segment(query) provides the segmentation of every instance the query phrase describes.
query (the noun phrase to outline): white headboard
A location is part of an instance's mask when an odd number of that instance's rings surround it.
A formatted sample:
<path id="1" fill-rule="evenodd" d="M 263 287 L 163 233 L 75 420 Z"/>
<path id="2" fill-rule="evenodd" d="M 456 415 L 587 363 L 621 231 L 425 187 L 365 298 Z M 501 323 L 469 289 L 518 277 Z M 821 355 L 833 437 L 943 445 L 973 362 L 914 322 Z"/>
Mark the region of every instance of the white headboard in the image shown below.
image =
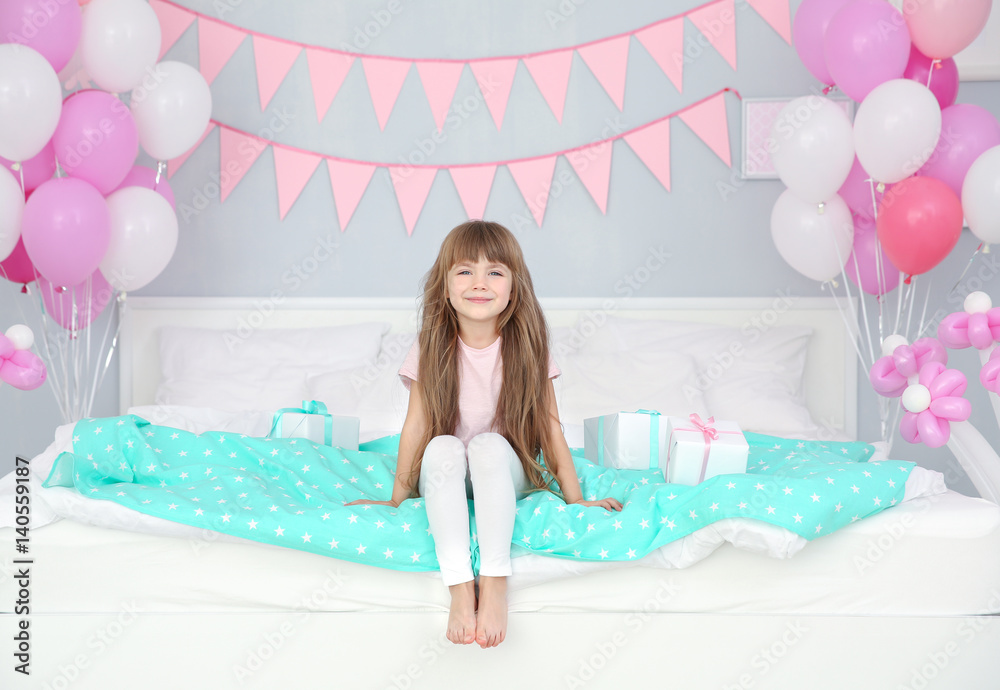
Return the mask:
<path id="1" fill-rule="evenodd" d="M 769 327 L 775 325 L 803 325 L 814 329 L 807 357 L 804 386 L 807 407 L 818 424 L 857 438 L 857 355 L 833 298 L 777 298 L 554 298 L 541 300 L 550 327 L 573 326 L 582 312 L 602 312 L 631 318 L 702 322 L 738 327 Z M 123 310 L 120 346 L 120 409 L 123 414 L 130 406 L 153 404 L 160 374 L 158 329 L 164 326 L 228 329 L 289 328 L 328 326 L 371 321 L 391 322 L 393 331 L 416 331 L 416 301 L 410 298 L 281 298 L 129 297 Z"/>

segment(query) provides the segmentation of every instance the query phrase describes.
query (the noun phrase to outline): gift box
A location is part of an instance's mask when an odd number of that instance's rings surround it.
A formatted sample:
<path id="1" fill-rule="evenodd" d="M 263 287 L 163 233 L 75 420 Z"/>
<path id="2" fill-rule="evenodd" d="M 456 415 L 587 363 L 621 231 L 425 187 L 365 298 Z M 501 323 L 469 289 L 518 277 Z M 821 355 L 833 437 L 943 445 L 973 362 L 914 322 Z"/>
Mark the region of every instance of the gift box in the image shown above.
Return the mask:
<path id="1" fill-rule="evenodd" d="M 711 417 L 704 421 L 695 413 L 688 418 L 670 417 L 664 419 L 667 430 L 665 478 L 668 483 L 694 485 L 714 476 L 726 474 L 746 474 L 748 452 L 748 444 L 738 424 L 730 421 L 716 421 Z"/>
<path id="2" fill-rule="evenodd" d="M 666 426 L 658 412 L 650 410 L 639 410 L 635 412 L 623 412 L 584 419 L 585 458 L 599 465 L 621 469 L 653 469 L 666 467 Z"/>
<path id="3" fill-rule="evenodd" d="M 325 403 L 314 401 L 304 401 L 302 408 L 282 408 L 275 413 L 269 436 L 273 438 L 304 438 L 322 445 L 338 447 L 351 450 L 358 450 L 359 440 L 360 418 L 354 417 L 329 415 Z"/>

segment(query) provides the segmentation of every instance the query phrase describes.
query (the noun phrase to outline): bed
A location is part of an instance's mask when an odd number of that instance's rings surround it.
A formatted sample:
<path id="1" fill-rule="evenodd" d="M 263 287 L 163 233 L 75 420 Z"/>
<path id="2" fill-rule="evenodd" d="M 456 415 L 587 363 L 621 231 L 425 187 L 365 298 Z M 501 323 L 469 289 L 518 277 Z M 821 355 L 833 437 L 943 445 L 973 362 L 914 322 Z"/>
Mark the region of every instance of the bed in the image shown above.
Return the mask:
<path id="1" fill-rule="evenodd" d="M 939 474 L 914 468 L 903 502 L 813 540 L 745 519 L 720 519 L 639 559 L 598 562 L 556 558 L 514 547 L 507 640 L 495 649 L 451 645 L 443 636 L 449 598 L 436 573 L 395 570 L 259 542 L 150 516 L 121 506 L 108 510 L 70 488 L 41 486 L 62 452 L 72 448 L 74 426 L 56 428 L 51 447 L 30 462 L 33 524 L 30 534 L 30 679 L 15 672 L 10 653 L 0 673 L 4 687 L 72 688 L 439 688 L 471 681 L 486 687 L 578 687 L 602 685 L 696 688 L 994 688 L 999 687 L 1000 507 L 947 490 Z M 857 358 L 832 300 L 778 296 L 772 299 L 544 300 L 556 360 L 564 371 L 556 389 L 569 445 L 583 446 L 582 418 L 619 409 L 702 410 L 761 433 L 828 444 L 853 441 L 857 433 Z M 364 442 L 398 432 L 406 404 L 393 377 L 416 325 L 414 302 L 394 299 L 290 299 L 277 295 L 266 299 L 128 298 L 119 353 L 121 413 L 192 433 L 214 430 L 266 435 L 272 410 L 307 399 L 328 400 L 334 413 L 358 413 Z M 1 635 L 12 641 L 26 616 L 10 615 L 21 592 L 11 523 L 14 476 L 0 480 L 4 508 Z M 350 351 L 330 353 L 333 343 L 350 343 Z M 893 450 L 905 462 L 906 447 Z"/>

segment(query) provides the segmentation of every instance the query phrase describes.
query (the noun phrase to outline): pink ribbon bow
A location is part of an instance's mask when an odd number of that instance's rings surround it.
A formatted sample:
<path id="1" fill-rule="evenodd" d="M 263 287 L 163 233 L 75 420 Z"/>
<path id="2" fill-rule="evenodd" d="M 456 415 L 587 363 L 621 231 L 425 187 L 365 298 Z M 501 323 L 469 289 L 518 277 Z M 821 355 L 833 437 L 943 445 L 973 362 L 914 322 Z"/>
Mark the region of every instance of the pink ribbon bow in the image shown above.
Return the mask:
<path id="1" fill-rule="evenodd" d="M 900 423 L 900 432 L 904 439 L 911 443 L 923 443 L 932 448 L 940 447 L 947 443 L 950 437 L 950 422 L 967 420 L 971 412 L 971 403 L 962 397 L 967 385 L 966 377 L 958 370 L 946 368 L 944 364 L 937 361 L 930 361 L 920 369 L 918 382 L 915 386 L 923 386 L 930 393 L 930 402 L 925 409 L 914 410 L 908 407 Z M 904 404 L 908 397 L 904 394 Z"/>
<path id="2" fill-rule="evenodd" d="M 892 355 L 881 357 L 873 365 L 870 371 L 870 380 L 876 392 L 885 397 L 900 397 L 909 384 L 909 377 L 919 374 L 923 367 L 931 362 L 937 362 L 943 365 L 947 363 L 947 353 L 942 343 L 935 338 L 920 338 L 911 345 L 901 345 L 894 350 Z"/>
<path id="3" fill-rule="evenodd" d="M 940 323 L 938 329 L 938 337 L 949 349 L 963 349 L 971 346 L 979 350 L 987 349 L 995 342 L 1000 340 L 1000 306 L 983 312 L 969 314 L 964 311 L 955 312 L 945 317 Z"/>
<path id="4" fill-rule="evenodd" d="M 0 332 L 0 380 L 20 390 L 31 390 L 40 386 L 46 379 L 46 369 L 43 361 L 31 351 L 26 349 L 16 349 L 12 341 L 4 334 Z"/>
<path id="5" fill-rule="evenodd" d="M 710 416 L 707 421 L 703 421 L 697 413 L 691 413 L 689 418 L 694 427 L 702 432 L 707 442 L 718 439 L 719 433 L 713 426 L 715 422 L 714 416 Z"/>

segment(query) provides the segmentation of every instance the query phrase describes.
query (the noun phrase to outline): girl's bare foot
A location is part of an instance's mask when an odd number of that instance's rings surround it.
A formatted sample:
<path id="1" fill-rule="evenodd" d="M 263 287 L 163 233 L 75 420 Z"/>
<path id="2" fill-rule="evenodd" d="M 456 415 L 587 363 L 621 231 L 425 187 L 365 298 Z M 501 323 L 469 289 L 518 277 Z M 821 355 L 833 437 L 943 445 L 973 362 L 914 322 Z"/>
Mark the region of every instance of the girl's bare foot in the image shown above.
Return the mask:
<path id="1" fill-rule="evenodd" d="M 506 599 L 507 587 L 506 577 L 493 577 L 480 575 L 480 593 L 476 627 L 475 640 L 482 648 L 495 647 L 503 641 L 506 633 L 508 608 Z"/>
<path id="2" fill-rule="evenodd" d="M 473 580 L 449 586 L 451 597 L 451 603 L 446 637 L 455 644 L 470 644 L 475 640 L 476 630 L 476 604 Z"/>

